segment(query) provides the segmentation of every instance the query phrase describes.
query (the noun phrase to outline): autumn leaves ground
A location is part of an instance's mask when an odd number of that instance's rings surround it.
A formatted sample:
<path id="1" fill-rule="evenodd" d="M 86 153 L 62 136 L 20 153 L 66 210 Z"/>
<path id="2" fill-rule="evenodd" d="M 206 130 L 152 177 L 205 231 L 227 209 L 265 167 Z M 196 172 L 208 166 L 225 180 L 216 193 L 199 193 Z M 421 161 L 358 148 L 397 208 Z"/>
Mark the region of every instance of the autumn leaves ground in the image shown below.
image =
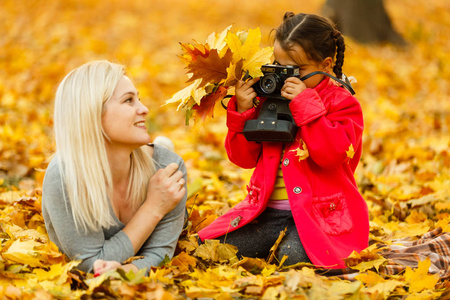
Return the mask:
<path id="1" fill-rule="evenodd" d="M 149 7 L 147 1 L 111 1 L 103 3 L 84 0 L 59 2 L 34 1 L 25 5 L 17 5 L 17 1 L 4 1 L 0 13 L 1 43 L 0 64 L 0 205 L 1 224 L 0 295 L 6 299 L 97 298 L 140 298 L 159 299 L 208 297 L 227 300 L 231 297 L 322 299 L 402 299 L 435 299 L 447 295 L 448 281 L 427 273 L 428 260 L 397 275 L 386 275 L 378 269 L 384 262 L 373 248 L 352 256 L 348 264 L 362 271 L 355 281 L 346 281 L 335 277 L 319 276 L 309 267 L 286 268 L 275 261 L 269 264 L 262 260 L 235 261 L 233 248 L 213 243 L 197 247 L 193 234 L 218 215 L 244 198 L 250 171 L 238 169 L 227 160 L 223 147 L 223 140 L 226 129 L 223 109 L 218 105 L 213 120 L 202 127 L 184 127 L 185 117 L 183 110 L 176 112 L 177 104 L 161 105 L 187 84 L 183 61 L 177 56 L 182 54 L 180 43 L 204 42 L 211 32 L 220 32 L 230 25 L 237 29 L 261 28 L 262 38 L 261 46 L 270 46 L 267 37 L 286 11 L 319 12 L 322 1 L 311 3 L 284 1 L 156 1 Z M 46 163 L 54 150 L 52 131 L 52 106 L 56 85 L 69 70 L 89 60 L 100 58 L 110 59 L 127 65 L 144 101 L 150 108 L 148 124 L 153 137 L 160 134 L 172 137 L 177 152 L 183 156 L 189 171 L 189 222 L 179 246 L 178 256 L 161 267 L 153 269 L 150 276 L 116 273 L 95 278 L 71 269 L 77 262 L 68 262 L 48 240 L 40 211 L 40 188 Z M 354 86 L 364 111 L 365 125 L 363 156 L 355 178 L 371 210 L 371 243 L 389 243 L 395 239 L 408 238 L 413 240 L 438 227 L 450 232 L 450 132 L 450 76 L 449 51 L 450 7 L 446 0 L 412 1 L 385 1 L 394 24 L 410 44 L 402 49 L 387 45 L 360 45 L 348 40 L 344 72 L 358 81 Z"/>

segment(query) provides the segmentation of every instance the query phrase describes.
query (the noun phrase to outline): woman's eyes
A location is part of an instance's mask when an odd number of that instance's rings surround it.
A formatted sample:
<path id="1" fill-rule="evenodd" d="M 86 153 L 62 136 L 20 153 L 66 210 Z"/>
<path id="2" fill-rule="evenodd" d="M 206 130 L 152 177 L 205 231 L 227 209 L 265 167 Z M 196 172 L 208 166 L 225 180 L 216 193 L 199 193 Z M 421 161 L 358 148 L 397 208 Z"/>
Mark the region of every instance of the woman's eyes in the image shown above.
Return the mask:
<path id="1" fill-rule="evenodd" d="M 133 98 L 131 97 L 129 98 L 128 98 L 123 102 L 129 103 L 133 101 Z M 135 100 L 140 102 L 142 100 L 139 98 L 135 98 L 137 99 Z"/>

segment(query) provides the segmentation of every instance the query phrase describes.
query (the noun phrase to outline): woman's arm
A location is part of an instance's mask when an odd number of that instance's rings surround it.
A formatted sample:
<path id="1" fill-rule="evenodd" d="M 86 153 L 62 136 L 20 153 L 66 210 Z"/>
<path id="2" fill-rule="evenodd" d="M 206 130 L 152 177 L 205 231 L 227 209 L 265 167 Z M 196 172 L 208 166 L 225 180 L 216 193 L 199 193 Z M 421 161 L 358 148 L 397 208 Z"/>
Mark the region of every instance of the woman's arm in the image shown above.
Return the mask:
<path id="1" fill-rule="evenodd" d="M 60 171 L 56 158 L 54 158 L 47 169 L 43 186 L 42 209 L 46 227 L 50 238 L 59 248 L 63 252 L 71 259 L 76 260 L 82 260 L 78 268 L 87 272 L 91 271 L 94 261 L 98 259 L 109 260 L 123 261 L 134 255 L 134 250 L 129 238 L 121 229 L 120 225 L 114 226 L 106 230 L 93 231 L 89 230 L 86 231 L 81 228 L 77 230 L 74 219 L 72 215 L 72 209 L 62 182 Z"/>
<path id="2" fill-rule="evenodd" d="M 134 249 L 134 253 L 137 253 L 149 236 L 153 234 L 154 230 L 167 213 L 171 212 L 185 195 L 187 191 L 185 187 L 186 181 L 183 177 L 183 173 L 177 169 L 180 167 L 175 163 L 170 163 L 167 167 L 159 170 L 151 177 L 148 189 L 147 198 L 123 230 L 130 240 Z"/>
<path id="3" fill-rule="evenodd" d="M 176 247 L 178 239 L 185 221 L 187 193 L 185 192 L 181 201 L 177 204 L 175 208 L 166 214 L 153 231 L 151 235 L 145 242 L 136 255 L 145 257 L 141 259 L 135 260 L 130 264 L 135 265 L 138 269 L 147 268 L 151 266 L 157 266 L 163 261 L 166 256 L 172 257 Z M 183 174 L 184 186 L 186 192 L 187 190 L 187 171 L 183 160 L 177 155 L 170 151 L 161 148 L 155 155 L 156 163 L 163 167 L 168 164 L 174 162 L 179 166 L 178 170 Z"/>
<path id="4" fill-rule="evenodd" d="M 81 229 L 76 230 L 70 203 L 64 190 L 56 160 L 49 165 L 44 181 L 43 212 L 46 225 L 50 238 L 69 258 L 82 260 L 79 268 L 85 271 L 91 271 L 95 260 L 114 261 L 121 262 L 135 255 L 167 212 L 171 211 L 186 194 L 185 181 L 182 171 L 176 171 L 177 165 L 173 164 L 161 169 L 152 177 L 150 186 L 148 199 L 135 214 L 130 222 L 124 227 L 118 224 L 107 229 L 94 232 Z M 182 184 L 173 184 L 180 179 L 184 180 Z"/>
<path id="5" fill-rule="evenodd" d="M 178 239 L 181 233 L 185 221 L 186 201 L 187 193 L 173 210 L 166 215 L 164 217 L 158 224 L 151 235 L 137 253 L 138 256 L 144 256 L 144 258 L 137 260 L 135 260 L 131 263 L 139 269 L 148 268 L 151 266 L 158 266 L 164 259 L 167 255 L 170 259 L 174 254 Z"/>

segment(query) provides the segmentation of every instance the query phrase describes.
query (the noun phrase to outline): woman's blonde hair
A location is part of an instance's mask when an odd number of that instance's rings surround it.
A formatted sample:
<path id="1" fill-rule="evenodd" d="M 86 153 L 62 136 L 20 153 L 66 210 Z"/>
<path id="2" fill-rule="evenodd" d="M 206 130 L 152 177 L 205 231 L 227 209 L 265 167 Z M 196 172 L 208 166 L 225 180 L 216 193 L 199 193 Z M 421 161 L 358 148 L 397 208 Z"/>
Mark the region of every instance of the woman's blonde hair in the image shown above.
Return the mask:
<path id="1" fill-rule="evenodd" d="M 118 82 L 125 74 L 125 67 L 105 60 L 100 60 L 87 63 L 72 71 L 64 78 L 58 88 L 55 100 L 54 123 L 57 155 L 63 184 L 65 184 L 77 229 L 82 228 L 86 230 L 100 230 L 116 224 L 108 197 L 108 191 L 113 191 L 112 177 L 105 146 L 106 135 L 103 130 L 101 122 L 105 104 L 111 97 Z M 135 209 L 144 201 L 146 197 L 149 179 L 155 172 L 154 161 L 148 152 L 138 148 L 133 151 L 130 157 L 131 161 L 130 175 L 127 194 L 127 199 Z"/>

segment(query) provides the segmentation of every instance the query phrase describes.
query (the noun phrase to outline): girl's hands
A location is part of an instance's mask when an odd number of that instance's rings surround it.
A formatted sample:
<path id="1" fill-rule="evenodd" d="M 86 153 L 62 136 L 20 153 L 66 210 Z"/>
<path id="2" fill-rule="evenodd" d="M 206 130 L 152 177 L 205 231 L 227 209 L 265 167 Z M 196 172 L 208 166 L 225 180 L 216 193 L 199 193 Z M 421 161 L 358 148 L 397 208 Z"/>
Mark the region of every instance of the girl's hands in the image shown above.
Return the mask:
<path id="1" fill-rule="evenodd" d="M 242 80 L 238 81 L 236 85 L 235 86 L 235 91 L 237 106 L 237 111 L 240 113 L 244 112 L 253 107 L 253 99 L 255 99 L 257 95 L 252 86 L 254 84 L 261 78 L 257 77 L 246 82 Z"/>
<path id="2" fill-rule="evenodd" d="M 237 112 L 241 113 L 253 107 L 253 100 L 257 95 L 252 86 L 261 78 L 257 77 L 250 80 L 246 82 L 241 80 L 237 83 L 235 87 L 235 91 L 237 106 Z M 288 77 L 285 81 L 283 86 L 281 90 L 281 96 L 287 99 L 292 100 L 299 94 L 306 89 L 306 85 L 297 77 Z"/>
<path id="3" fill-rule="evenodd" d="M 176 163 L 172 163 L 165 168 L 159 170 L 150 178 L 146 202 L 144 203 L 150 211 L 154 212 L 157 216 L 161 218 L 175 207 L 183 197 L 186 192 L 184 185 L 185 183 L 182 172 L 178 170 L 178 166 Z"/>
<path id="4" fill-rule="evenodd" d="M 290 77 L 285 80 L 285 81 L 283 86 L 281 90 L 281 96 L 287 99 L 292 100 L 299 94 L 304 90 L 306 89 L 306 86 L 299 78 L 295 77 Z"/>

